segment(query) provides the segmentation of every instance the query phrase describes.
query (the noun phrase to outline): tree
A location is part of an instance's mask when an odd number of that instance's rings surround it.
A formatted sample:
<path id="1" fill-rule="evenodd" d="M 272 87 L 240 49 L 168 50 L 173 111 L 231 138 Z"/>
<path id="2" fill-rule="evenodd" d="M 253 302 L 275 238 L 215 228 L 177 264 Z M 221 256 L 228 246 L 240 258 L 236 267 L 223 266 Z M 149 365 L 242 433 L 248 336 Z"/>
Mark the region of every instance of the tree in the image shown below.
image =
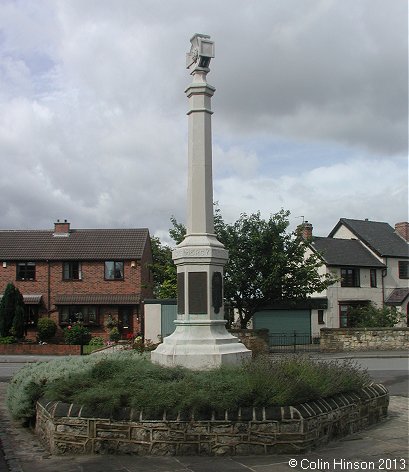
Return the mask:
<path id="1" fill-rule="evenodd" d="M 151 239 L 153 263 L 150 266 L 153 276 L 153 293 L 156 298 L 175 298 L 177 293 L 176 282 L 176 267 L 173 262 L 172 257 L 172 249 L 168 246 L 161 243 L 160 239 L 156 237 L 152 237 Z"/>
<path id="2" fill-rule="evenodd" d="M 243 213 L 234 224 L 224 224 L 221 218 L 214 223 L 219 238 L 229 252 L 229 259 L 225 267 L 225 298 L 238 313 L 241 327 L 245 328 L 254 314 L 263 307 L 278 302 L 295 303 L 307 299 L 312 292 L 320 292 L 334 282 L 330 274 L 320 275 L 318 270 L 322 265 L 322 260 L 313 252 L 307 255 L 308 242 L 303 239 L 298 233 L 287 233 L 289 212 L 282 210 L 265 220 L 261 218 L 260 212 L 249 215 Z"/>
<path id="3" fill-rule="evenodd" d="M 10 282 L 6 287 L 0 305 L 0 336 L 3 337 L 11 335 L 15 335 L 17 337 L 23 337 L 24 333 L 24 304 L 23 297 L 18 289 Z"/>
<path id="4" fill-rule="evenodd" d="M 225 300 L 238 312 L 241 326 L 244 329 L 256 311 L 267 305 L 279 302 L 294 303 L 308 298 L 309 294 L 322 291 L 335 281 L 330 274 L 320 275 L 318 270 L 323 263 L 319 256 L 311 251 L 307 257 L 308 242 L 304 240 L 300 233 L 287 233 L 289 212 L 282 210 L 265 220 L 261 218 L 260 212 L 249 215 L 243 213 L 234 224 L 226 224 L 223 220 L 220 209 L 216 207 L 214 221 L 215 233 L 229 252 L 229 259 L 224 269 L 225 278 L 224 293 Z M 170 230 L 170 235 L 177 243 L 183 240 L 186 228 L 172 217 L 173 229 Z"/>

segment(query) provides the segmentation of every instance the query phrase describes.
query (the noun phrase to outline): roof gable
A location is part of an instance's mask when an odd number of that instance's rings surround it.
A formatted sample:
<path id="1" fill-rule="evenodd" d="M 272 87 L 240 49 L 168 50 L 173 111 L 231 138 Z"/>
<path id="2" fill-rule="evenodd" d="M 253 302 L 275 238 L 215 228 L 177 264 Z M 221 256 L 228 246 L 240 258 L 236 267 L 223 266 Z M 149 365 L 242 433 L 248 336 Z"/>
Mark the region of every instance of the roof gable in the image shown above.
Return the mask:
<path id="1" fill-rule="evenodd" d="M 331 239 L 339 228 L 343 225 L 348 229 L 369 248 L 380 256 L 399 257 L 409 258 L 409 248 L 408 243 L 403 240 L 387 222 L 378 222 L 366 220 L 358 220 L 341 218 L 329 235 Z"/>
<path id="2" fill-rule="evenodd" d="M 314 237 L 312 243 L 313 249 L 320 253 L 328 266 L 348 266 L 359 267 L 382 268 L 386 266 L 381 262 L 357 240 L 319 237 Z"/>
<path id="3" fill-rule="evenodd" d="M 0 260 L 95 260 L 118 259 L 141 259 L 149 237 L 149 229 L 72 229 L 66 237 L 54 236 L 54 231 L 30 230 L 0 230 Z"/>

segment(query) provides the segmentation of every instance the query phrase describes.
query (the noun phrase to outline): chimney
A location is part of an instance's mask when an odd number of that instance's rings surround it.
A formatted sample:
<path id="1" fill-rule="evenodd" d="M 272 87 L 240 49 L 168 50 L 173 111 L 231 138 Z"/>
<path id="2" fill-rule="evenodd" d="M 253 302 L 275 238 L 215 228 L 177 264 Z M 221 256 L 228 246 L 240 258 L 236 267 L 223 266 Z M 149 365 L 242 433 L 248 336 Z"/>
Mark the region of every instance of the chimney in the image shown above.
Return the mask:
<path id="1" fill-rule="evenodd" d="M 395 224 L 395 232 L 408 242 L 409 242 L 409 223 L 407 222 L 400 222 Z"/>
<path id="2" fill-rule="evenodd" d="M 60 220 L 56 220 L 58 221 L 54 223 L 54 236 L 69 236 L 70 228 L 70 223 L 65 220 L 63 221 L 65 222 L 60 222 Z"/>
<path id="3" fill-rule="evenodd" d="M 297 227 L 297 231 L 299 235 L 300 235 L 306 240 L 311 240 L 313 236 L 313 228 L 312 224 L 307 221 L 304 222 Z"/>

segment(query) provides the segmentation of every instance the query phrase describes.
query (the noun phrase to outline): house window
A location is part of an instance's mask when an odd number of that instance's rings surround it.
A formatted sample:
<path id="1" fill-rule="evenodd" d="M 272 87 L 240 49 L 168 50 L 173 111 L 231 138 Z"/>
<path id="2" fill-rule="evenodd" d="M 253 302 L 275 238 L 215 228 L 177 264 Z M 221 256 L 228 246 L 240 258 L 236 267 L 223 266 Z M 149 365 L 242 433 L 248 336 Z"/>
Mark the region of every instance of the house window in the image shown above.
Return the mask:
<path id="1" fill-rule="evenodd" d="M 77 261 L 70 261 L 68 262 L 64 262 L 63 265 L 63 280 L 80 280 L 82 279 L 81 268 L 81 263 Z"/>
<path id="2" fill-rule="evenodd" d="M 399 278 L 402 279 L 408 279 L 409 277 L 409 261 L 400 261 L 398 262 L 399 274 Z"/>
<path id="3" fill-rule="evenodd" d="M 323 309 L 319 309 L 318 312 L 318 324 L 325 324 L 324 319 L 324 311 Z"/>
<path id="4" fill-rule="evenodd" d="M 376 269 L 370 269 L 370 287 L 375 288 L 377 287 L 377 273 Z"/>
<path id="5" fill-rule="evenodd" d="M 25 326 L 25 328 L 30 327 L 34 327 L 37 325 L 38 319 L 38 313 L 39 309 L 38 305 L 25 305 L 24 308 L 25 316 L 24 320 Z"/>
<path id="6" fill-rule="evenodd" d="M 35 280 L 36 267 L 35 262 L 21 262 L 17 263 L 17 272 L 16 276 L 17 280 Z"/>
<path id="7" fill-rule="evenodd" d="M 361 301 L 363 302 L 352 302 L 339 305 L 340 327 L 342 328 L 351 327 L 355 327 L 357 319 L 355 314 L 353 317 L 353 310 L 360 307 L 367 306 L 369 302 Z"/>
<path id="8" fill-rule="evenodd" d="M 105 264 L 105 279 L 108 280 L 120 280 L 124 278 L 124 273 L 123 271 L 124 265 L 123 261 L 106 261 Z"/>
<path id="9" fill-rule="evenodd" d="M 97 324 L 97 307 L 90 305 L 67 305 L 60 307 L 59 311 L 60 319 L 60 324 L 71 324 L 77 322 L 81 322 L 86 325 Z"/>
<path id="10" fill-rule="evenodd" d="M 359 287 L 360 285 L 360 273 L 358 268 L 353 268 L 348 267 L 344 268 L 341 268 L 341 287 Z"/>

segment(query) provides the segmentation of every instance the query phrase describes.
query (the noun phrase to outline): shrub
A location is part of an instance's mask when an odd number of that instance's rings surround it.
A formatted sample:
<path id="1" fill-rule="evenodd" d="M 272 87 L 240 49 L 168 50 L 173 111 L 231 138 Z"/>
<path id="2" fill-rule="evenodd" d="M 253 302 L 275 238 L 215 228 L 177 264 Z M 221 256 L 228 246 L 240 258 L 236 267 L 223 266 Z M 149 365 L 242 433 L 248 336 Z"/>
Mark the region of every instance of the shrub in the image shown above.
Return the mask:
<path id="1" fill-rule="evenodd" d="M 86 372 L 94 362 L 100 361 L 100 357 L 87 356 L 85 357 L 74 357 L 58 359 L 48 362 L 42 362 L 32 363 L 21 368 L 14 376 L 7 387 L 6 402 L 7 406 L 13 417 L 27 423 L 35 417 L 35 405 L 37 400 L 43 396 L 45 387 L 48 382 L 58 378 L 67 378 L 74 373 Z"/>
<path id="2" fill-rule="evenodd" d="M 80 323 L 74 323 L 73 325 L 68 327 L 64 329 L 64 339 L 66 344 L 75 345 L 84 345 L 88 344 L 91 339 L 91 334 L 89 330 Z"/>
<path id="3" fill-rule="evenodd" d="M 110 341 L 117 342 L 120 340 L 120 335 L 119 331 L 117 327 L 113 327 L 110 331 L 109 333 L 109 337 Z"/>
<path id="4" fill-rule="evenodd" d="M 53 337 L 54 337 L 57 329 L 57 325 L 56 324 L 52 319 L 48 318 L 41 318 L 38 320 L 37 327 L 37 336 L 39 341 L 48 341 Z"/>
<path id="5" fill-rule="evenodd" d="M 11 283 L 7 284 L 7 285 L 0 303 L 0 336 L 5 337 L 10 335 L 14 335 L 19 338 L 23 337 L 24 333 L 24 304 L 23 297 L 18 289 Z"/>
<path id="6" fill-rule="evenodd" d="M 246 406 L 262 406 L 295 404 L 322 397 L 327 397 L 346 392 L 356 391 L 371 382 L 367 372 L 349 360 L 342 363 L 338 361 L 317 361 L 303 357 L 290 357 L 275 359 L 260 357 L 241 366 L 225 366 L 209 371 L 196 372 L 180 367 L 168 368 L 154 364 L 144 355 L 135 355 L 135 351 L 130 351 L 95 357 L 98 362 L 91 362 L 82 370 L 78 368 L 60 373 L 60 379 L 53 371 L 53 378 L 48 378 L 38 371 L 34 381 L 35 385 L 29 388 L 23 395 L 27 405 L 29 397 L 34 401 L 41 392 L 48 399 L 85 405 L 93 410 L 96 415 L 112 415 L 121 407 L 143 408 L 156 413 L 164 410 L 177 411 L 187 411 L 191 410 L 205 412 L 220 409 L 234 409 Z M 32 406 L 22 411 L 35 411 Z"/>
<path id="7" fill-rule="evenodd" d="M 393 327 L 401 320 L 400 314 L 396 311 L 395 307 L 386 307 L 378 308 L 372 303 L 366 306 L 362 306 L 355 308 L 350 311 L 350 316 L 352 327 L 363 328 Z"/>
<path id="8" fill-rule="evenodd" d="M 9 344 L 16 343 L 17 341 L 17 339 L 13 336 L 8 336 L 4 337 L 0 337 L 0 344 Z"/>
<path id="9" fill-rule="evenodd" d="M 88 344 L 91 346 L 104 346 L 104 340 L 103 338 L 98 336 L 94 336 L 93 338 L 92 336 Z"/>
<path id="10" fill-rule="evenodd" d="M 140 336 L 136 336 L 132 344 L 132 349 L 133 349 L 140 353 L 149 352 L 153 350 L 157 347 L 157 344 L 155 344 L 149 339 L 148 339 L 144 341 L 142 337 Z"/>

